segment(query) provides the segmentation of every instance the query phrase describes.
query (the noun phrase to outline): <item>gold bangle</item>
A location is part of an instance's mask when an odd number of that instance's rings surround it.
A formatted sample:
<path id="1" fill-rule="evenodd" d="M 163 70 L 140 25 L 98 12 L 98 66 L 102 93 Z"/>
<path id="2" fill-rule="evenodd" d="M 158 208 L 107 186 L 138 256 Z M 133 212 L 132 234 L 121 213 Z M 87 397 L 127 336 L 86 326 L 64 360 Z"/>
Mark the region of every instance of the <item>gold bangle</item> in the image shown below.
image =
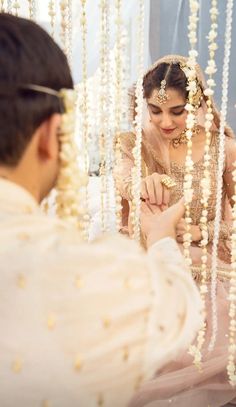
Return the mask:
<path id="1" fill-rule="evenodd" d="M 166 176 L 163 177 L 160 182 L 162 182 L 160 183 L 168 189 L 170 189 L 174 187 L 175 185 L 176 187 L 176 184 L 174 180 L 170 177 L 166 175 Z"/>

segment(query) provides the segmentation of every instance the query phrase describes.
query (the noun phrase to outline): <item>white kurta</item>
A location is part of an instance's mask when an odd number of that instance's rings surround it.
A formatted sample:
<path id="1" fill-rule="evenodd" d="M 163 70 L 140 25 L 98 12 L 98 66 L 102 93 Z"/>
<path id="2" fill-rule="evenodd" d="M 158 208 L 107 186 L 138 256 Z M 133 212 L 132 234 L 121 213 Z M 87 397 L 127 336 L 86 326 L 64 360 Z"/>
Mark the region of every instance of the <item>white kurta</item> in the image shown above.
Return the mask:
<path id="1" fill-rule="evenodd" d="M 121 407 L 126 405 L 134 392 L 144 379 L 151 377 L 154 371 L 190 342 L 201 323 L 200 311 L 201 305 L 198 290 L 186 271 L 182 258 L 174 241 L 168 238 L 155 244 L 147 256 L 132 242 L 120 236 L 107 237 L 90 244 L 83 244 L 78 233 L 57 219 L 50 219 L 41 213 L 37 204 L 29 193 L 17 185 L 0 179 L 0 255 L 1 273 L 0 296 L 0 407 L 89 407 L 98 406 Z"/>

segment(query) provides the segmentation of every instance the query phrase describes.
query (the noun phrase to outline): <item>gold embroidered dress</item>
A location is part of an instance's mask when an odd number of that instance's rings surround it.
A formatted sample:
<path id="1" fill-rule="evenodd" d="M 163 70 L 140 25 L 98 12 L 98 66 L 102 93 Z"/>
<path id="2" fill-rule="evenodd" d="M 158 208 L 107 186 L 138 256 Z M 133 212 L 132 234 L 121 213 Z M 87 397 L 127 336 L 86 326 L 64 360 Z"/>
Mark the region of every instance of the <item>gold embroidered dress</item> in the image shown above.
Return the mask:
<path id="1" fill-rule="evenodd" d="M 156 172 L 160 174 L 169 174 L 177 185 L 171 189 L 169 206 L 175 204 L 183 195 L 183 187 L 185 166 L 173 161 L 167 165 L 155 151 L 143 133 L 142 150 L 142 176 L 144 177 L 152 174 Z M 135 135 L 131 132 L 120 134 L 119 139 L 121 148 L 122 158 L 115 170 L 116 181 L 123 200 L 123 223 L 124 231 L 128 224 L 129 207 L 128 202 L 132 199 L 131 192 L 131 169 L 134 163 L 132 153 L 135 141 Z M 221 278 L 227 277 L 227 269 L 229 269 L 230 257 L 230 248 L 229 243 L 231 228 L 231 224 L 229 206 L 227 195 L 227 185 L 224 181 L 223 185 L 222 204 L 222 218 L 220 226 L 219 261 Z M 214 224 L 216 200 L 216 186 L 218 148 L 217 133 L 213 133 L 210 149 L 211 161 L 209 170 L 211 174 L 211 194 L 209 199 L 208 216 L 209 246 L 208 244 L 209 258 L 209 267 L 210 265 L 210 258 L 214 229 Z M 194 193 L 191 205 L 191 217 L 194 225 L 199 225 L 202 210 L 201 197 L 201 189 L 200 182 L 203 177 L 203 157 L 194 163 L 193 178 L 193 187 Z M 201 262 L 201 250 L 198 246 L 193 244 L 191 249 L 195 268 L 195 276 L 197 279 L 197 267 Z M 232 168 L 232 157 L 230 155 L 226 157 L 224 173 L 230 175 Z M 232 147 L 233 140 L 227 138 L 226 142 L 227 148 L 226 152 Z"/>

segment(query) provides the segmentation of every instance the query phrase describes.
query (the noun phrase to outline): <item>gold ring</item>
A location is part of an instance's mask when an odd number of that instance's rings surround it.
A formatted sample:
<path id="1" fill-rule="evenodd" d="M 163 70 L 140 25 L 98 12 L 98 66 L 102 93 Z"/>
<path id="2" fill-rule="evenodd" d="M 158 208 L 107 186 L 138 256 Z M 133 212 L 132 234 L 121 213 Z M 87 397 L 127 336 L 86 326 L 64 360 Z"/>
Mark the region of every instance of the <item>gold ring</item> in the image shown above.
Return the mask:
<path id="1" fill-rule="evenodd" d="M 174 187 L 175 185 L 176 187 L 176 184 L 174 180 L 170 177 L 169 176 L 165 176 L 160 180 L 162 181 L 160 181 L 162 185 L 166 187 L 168 189 L 170 189 Z"/>

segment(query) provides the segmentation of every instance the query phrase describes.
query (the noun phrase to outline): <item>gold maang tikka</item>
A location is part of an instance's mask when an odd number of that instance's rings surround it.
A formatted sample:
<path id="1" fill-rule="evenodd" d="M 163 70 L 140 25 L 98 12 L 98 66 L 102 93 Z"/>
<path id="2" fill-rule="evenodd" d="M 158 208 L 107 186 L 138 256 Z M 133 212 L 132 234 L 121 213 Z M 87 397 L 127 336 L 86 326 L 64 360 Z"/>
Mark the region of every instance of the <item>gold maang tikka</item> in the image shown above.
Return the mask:
<path id="1" fill-rule="evenodd" d="M 166 91 L 167 79 L 169 72 L 171 68 L 171 64 L 170 64 L 167 70 L 163 79 L 160 84 L 160 89 L 154 89 L 152 94 L 151 99 L 152 100 L 156 103 L 161 104 L 165 104 L 170 97 L 167 93 Z"/>
<path id="2" fill-rule="evenodd" d="M 161 85 L 159 91 L 158 89 L 154 89 L 153 92 L 151 99 L 153 99 L 154 102 L 159 104 L 163 104 L 166 103 L 169 98 L 169 96 L 166 91 L 166 85 L 167 83 L 165 79 L 164 78 L 161 82 Z"/>

